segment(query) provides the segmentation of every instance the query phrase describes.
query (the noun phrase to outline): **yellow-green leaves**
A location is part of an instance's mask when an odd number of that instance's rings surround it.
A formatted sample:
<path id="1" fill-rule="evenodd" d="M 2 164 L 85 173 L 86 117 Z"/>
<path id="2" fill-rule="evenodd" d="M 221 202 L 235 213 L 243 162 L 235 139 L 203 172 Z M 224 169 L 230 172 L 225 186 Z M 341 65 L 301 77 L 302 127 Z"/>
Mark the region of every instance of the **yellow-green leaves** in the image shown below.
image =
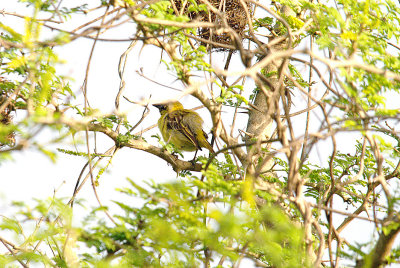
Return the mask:
<path id="1" fill-rule="evenodd" d="M 11 60 L 7 65 L 8 68 L 13 69 L 17 69 L 26 65 L 28 61 L 27 57 L 25 56 L 20 56 Z"/>

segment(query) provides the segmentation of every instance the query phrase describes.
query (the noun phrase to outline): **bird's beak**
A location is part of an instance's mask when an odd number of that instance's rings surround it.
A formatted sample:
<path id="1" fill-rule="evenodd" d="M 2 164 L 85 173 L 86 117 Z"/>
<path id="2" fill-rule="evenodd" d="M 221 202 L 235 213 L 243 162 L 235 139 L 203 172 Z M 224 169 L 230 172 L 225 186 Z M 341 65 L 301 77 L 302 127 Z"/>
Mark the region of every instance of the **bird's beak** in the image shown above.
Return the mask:
<path id="1" fill-rule="evenodd" d="M 165 110 L 166 110 L 166 105 L 160 104 L 153 104 L 154 107 L 158 108 L 158 109 L 160 113 Z"/>
<path id="2" fill-rule="evenodd" d="M 157 108 L 161 111 L 163 107 L 163 105 L 161 104 L 153 104 L 153 106 Z"/>

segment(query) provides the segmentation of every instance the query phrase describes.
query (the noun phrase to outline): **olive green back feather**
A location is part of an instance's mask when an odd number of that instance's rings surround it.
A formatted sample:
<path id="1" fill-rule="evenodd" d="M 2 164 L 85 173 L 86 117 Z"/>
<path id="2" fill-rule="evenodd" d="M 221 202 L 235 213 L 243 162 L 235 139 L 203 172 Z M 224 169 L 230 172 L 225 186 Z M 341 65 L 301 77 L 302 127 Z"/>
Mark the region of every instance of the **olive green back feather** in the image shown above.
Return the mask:
<path id="1" fill-rule="evenodd" d="M 168 128 L 179 131 L 180 132 L 189 140 L 193 143 L 198 150 L 201 150 L 198 140 L 195 133 L 197 133 L 196 129 L 192 129 L 190 124 L 187 123 L 187 117 L 193 117 L 194 121 L 198 121 L 194 123 L 198 123 L 203 120 L 199 117 L 198 119 L 192 114 L 187 110 L 177 110 L 175 111 L 167 114 L 166 119 L 165 117 L 167 124 L 167 128 Z"/>
<path id="2" fill-rule="evenodd" d="M 213 148 L 207 140 L 207 134 L 202 130 L 203 119 L 195 112 L 190 110 L 184 109 L 181 103 L 176 102 L 166 104 L 154 105 L 160 110 L 161 116 L 158 121 L 158 125 L 165 141 L 174 143 L 175 140 L 176 145 L 182 149 L 188 151 L 201 150 L 202 147 L 206 148 L 214 154 Z"/>

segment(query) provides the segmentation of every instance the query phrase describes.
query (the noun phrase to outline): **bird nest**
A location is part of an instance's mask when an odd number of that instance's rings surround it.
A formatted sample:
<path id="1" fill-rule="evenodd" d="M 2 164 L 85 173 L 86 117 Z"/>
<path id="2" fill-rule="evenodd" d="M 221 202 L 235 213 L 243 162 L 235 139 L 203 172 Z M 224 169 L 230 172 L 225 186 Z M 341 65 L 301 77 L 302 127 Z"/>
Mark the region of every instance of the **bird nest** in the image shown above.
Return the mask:
<path id="1" fill-rule="evenodd" d="M 249 10 L 249 6 L 247 3 L 245 8 L 240 0 L 208 0 L 209 5 L 212 5 L 216 10 L 213 11 L 211 7 L 207 7 L 208 12 L 203 11 L 197 12 L 193 11 L 189 11 L 194 4 L 183 0 L 174 0 L 173 3 L 175 6 L 177 11 L 181 12 L 182 6 L 182 2 L 186 3 L 183 9 L 183 13 L 188 15 L 189 19 L 215 23 L 217 27 L 212 29 L 205 27 L 198 29 L 198 36 L 205 41 L 200 41 L 201 45 L 208 46 L 209 49 L 220 50 L 224 51 L 229 50 L 225 45 L 235 45 L 234 38 L 232 34 L 227 31 L 222 30 L 224 25 L 224 21 L 225 19 L 229 27 L 233 29 L 241 41 L 244 35 L 244 31 L 247 24 L 247 14 L 246 9 Z M 193 0 L 197 5 L 204 4 L 207 0 Z"/>

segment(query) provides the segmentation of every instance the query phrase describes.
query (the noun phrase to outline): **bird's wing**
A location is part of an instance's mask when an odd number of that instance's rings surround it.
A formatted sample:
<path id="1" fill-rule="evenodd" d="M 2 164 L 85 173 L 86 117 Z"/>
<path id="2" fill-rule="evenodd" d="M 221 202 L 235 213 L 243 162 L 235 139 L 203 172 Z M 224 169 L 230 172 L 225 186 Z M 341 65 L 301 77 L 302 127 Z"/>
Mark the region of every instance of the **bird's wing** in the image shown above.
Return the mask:
<path id="1" fill-rule="evenodd" d="M 203 136 L 204 134 L 205 139 L 208 139 L 208 134 L 203 130 L 202 129 Z"/>
<path id="2" fill-rule="evenodd" d="M 197 149 L 201 150 L 201 148 L 195 134 L 188 124 L 187 125 L 183 119 L 184 116 L 188 113 L 184 111 L 176 111 L 168 114 L 167 123 L 167 127 L 174 130 L 178 131 L 181 133 L 190 141 L 195 145 Z"/>

